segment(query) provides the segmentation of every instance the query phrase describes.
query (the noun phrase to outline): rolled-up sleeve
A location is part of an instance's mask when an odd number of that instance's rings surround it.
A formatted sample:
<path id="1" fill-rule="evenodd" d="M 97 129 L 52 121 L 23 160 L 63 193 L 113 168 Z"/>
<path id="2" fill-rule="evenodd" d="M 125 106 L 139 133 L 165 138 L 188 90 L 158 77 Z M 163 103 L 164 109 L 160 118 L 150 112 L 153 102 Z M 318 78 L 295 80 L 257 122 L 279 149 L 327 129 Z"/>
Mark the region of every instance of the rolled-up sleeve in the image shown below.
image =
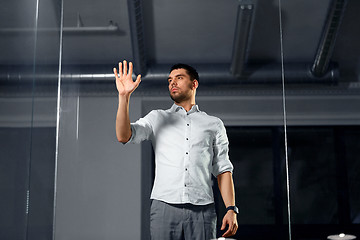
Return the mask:
<path id="1" fill-rule="evenodd" d="M 136 122 L 132 123 L 131 124 L 131 133 L 132 131 L 131 137 L 127 143 L 140 143 L 145 140 L 148 140 L 150 137 L 152 133 L 151 117 L 152 119 L 153 115 L 153 111 L 152 111 L 144 117 L 137 120 Z"/>
<path id="2" fill-rule="evenodd" d="M 233 166 L 229 158 L 228 151 L 229 153 L 229 144 L 227 136 L 225 127 L 222 121 L 219 119 L 218 125 L 218 129 L 215 137 L 213 149 L 214 149 L 214 154 L 212 166 L 212 173 L 216 178 L 219 174 L 230 171 L 232 174 L 233 170 Z"/>

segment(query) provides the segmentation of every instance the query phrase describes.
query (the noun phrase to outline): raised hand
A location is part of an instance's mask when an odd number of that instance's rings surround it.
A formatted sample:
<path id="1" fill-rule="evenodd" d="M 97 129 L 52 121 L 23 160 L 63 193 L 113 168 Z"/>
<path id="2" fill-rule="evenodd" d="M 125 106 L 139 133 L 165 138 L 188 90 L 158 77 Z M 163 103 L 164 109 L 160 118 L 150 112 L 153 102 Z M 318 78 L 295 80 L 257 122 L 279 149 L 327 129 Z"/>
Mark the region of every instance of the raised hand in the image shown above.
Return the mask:
<path id="1" fill-rule="evenodd" d="M 133 66 L 132 62 L 129 62 L 129 71 L 126 60 L 122 61 L 124 62 L 119 62 L 119 73 L 118 73 L 116 68 L 113 69 L 116 80 L 116 86 L 119 93 L 119 95 L 126 96 L 126 95 L 130 96 L 133 91 L 137 88 L 141 81 L 141 75 L 138 75 L 135 81 L 134 82 L 132 78 L 133 70 Z"/>

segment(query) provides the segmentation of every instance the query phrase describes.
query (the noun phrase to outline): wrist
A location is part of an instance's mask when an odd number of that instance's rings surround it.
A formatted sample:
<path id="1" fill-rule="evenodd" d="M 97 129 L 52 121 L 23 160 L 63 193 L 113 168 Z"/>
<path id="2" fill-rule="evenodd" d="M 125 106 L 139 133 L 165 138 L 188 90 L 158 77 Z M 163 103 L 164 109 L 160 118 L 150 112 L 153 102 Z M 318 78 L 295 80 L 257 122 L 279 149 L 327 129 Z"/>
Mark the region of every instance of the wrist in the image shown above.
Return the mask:
<path id="1" fill-rule="evenodd" d="M 239 213 L 239 209 L 234 205 L 232 206 L 228 206 L 226 209 L 227 213 L 229 211 L 231 211 L 237 214 Z"/>
<path id="2" fill-rule="evenodd" d="M 129 102 L 130 96 L 132 94 L 123 94 L 125 95 L 122 94 L 118 94 L 118 99 L 120 104 L 120 102 L 128 103 Z"/>
<path id="3" fill-rule="evenodd" d="M 129 98 L 131 94 L 132 93 L 118 93 L 118 97 L 121 98 Z"/>

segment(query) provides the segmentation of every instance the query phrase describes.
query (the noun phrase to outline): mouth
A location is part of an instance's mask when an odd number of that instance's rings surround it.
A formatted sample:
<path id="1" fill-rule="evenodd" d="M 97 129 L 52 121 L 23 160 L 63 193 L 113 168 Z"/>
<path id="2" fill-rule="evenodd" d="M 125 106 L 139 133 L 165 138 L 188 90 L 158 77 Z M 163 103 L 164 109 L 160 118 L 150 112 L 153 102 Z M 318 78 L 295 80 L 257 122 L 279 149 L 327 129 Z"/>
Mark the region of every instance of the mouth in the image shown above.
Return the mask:
<path id="1" fill-rule="evenodd" d="M 175 92 L 178 91 L 178 88 L 173 88 L 172 87 L 171 92 Z"/>

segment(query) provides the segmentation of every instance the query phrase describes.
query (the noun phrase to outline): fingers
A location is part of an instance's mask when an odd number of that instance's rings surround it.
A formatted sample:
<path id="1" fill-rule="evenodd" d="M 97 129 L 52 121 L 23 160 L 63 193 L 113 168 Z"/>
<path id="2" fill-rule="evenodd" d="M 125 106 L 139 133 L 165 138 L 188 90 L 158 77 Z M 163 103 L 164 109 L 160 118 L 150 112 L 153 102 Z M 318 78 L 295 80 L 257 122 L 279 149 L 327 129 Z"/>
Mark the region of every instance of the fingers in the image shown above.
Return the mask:
<path id="1" fill-rule="evenodd" d="M 121 78 L 123 74 L 122 69 L 122 64 L 123 63 L 119 62 L 119 75 L 116 68 L 113 68 L 113 71 L 116 79 L 119 79 L 119 76 Z"/>
<path id="2" fill-rule="evenodd" d="M 226 222 L 224 220 L 222 223 L 221 230 L 224 230 L 226 226 Z"/>
<path id="3" fill-rule="evenodd" d="M 232 236 L 231 231 L 229 228 L 222 236 L 223 237 L 227 237 Z"/>
<path id="4" fill-rule="evenodd" d="M 123 74 L 122 63 L 122 62 L 119 62 L 119 74 L 121 78 Z"/>
<path id="5" fill-rule="evenodd" d="M 233 222 L 234 221 L 230 221 L 227 219 L 223 219 L 222 226 L 221 225 L 221 230 L 224 230 L 228 224 L 228 228 L 227 231 L 221 236 L 223 237 L 227 237 L 235 235 L 237 231 L 238 225 L 237 226 L 237 221 Z"/>
<path id="6" fill-rule="evenodd" d="M 123 65 L 123 71 L 124 69 L 123 74 L 126 75 L 127 74 L 127 70 L 128 70 L 127 66 L 127 62 L 125 59 L 123 62 L 124 67 Z"/>
<path id="7" fill-rule="evenodd" d="M 130 61 L 128 65 L 126 60 L 122 61 L 124 62 L 119 62 L 119 71 L 118 73 L 116 68 L 113 69 L 113 73 L 114 72 L 116 78 L 119 79 L 120 79 L 124 76 L 129 76 L 131 77 L 133 73 L 133 63 L 131 62 Z M 139 83 L 141 80 L 141 75 L 138 75 L 136 81 L 139 85 Z"/>
<path id="8" fill-rule="evenodd" d="M 123 75 L 132 75 L 133 71 L 133 63 L 131 62 L 129 62 L 129 73 L 128 70 L 128 65 L 126 60 L 122 61 L 124 62 L 119 62 L 119 73 L 120 77 Z"/>
<path id="9" fill-rule="evenodd" d="M 227 230 L 222 236 L 225 237 L 231 236 L 232 226 L 232 225 L 230 222 Z M 223 220 L 221 230 L 224 230 L 226 226 L 228 223 L 224 218 L 224 222 Z"/>
<path id="10" fill-rule="evenodd" d="M 113 70 L 116 80 L 118 78 L 117 69 L 115 68 L 113 68 Z"/>
<path id="11" fill-rule="evenodd" d="M 234 224 L 231 225 L 230 224 L 227 230 L 222 236 L 223 237 L 227 237 L 235 235 L 237 231 L 237 226 Z"/>
<path id="12" fill-rule="evenodd" d="M 129 62 L 129 70 L 128 74 L 131 76 L 132 76 L 133 70 L 133 66 L 132 62 Z"/>

